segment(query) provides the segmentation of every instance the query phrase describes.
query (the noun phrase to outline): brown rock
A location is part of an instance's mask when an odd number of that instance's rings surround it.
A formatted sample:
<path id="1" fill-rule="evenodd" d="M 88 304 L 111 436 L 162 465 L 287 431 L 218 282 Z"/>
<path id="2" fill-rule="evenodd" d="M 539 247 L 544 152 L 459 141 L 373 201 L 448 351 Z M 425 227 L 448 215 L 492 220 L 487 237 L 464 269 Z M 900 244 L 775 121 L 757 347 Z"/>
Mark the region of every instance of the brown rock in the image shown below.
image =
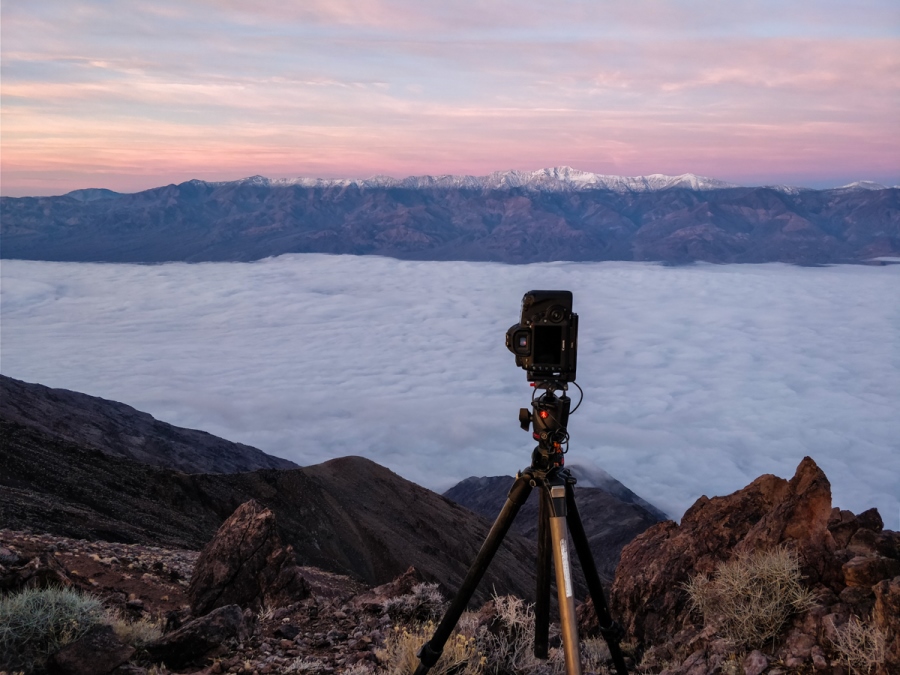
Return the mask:
<path id="1" fill-rule="evenodd" d="M 869 588 L 884 579 L 892 578 L 900 573 L 900 561 L 876 555 L 858 556 L 843 565 L 844 578 L 848 586 Z"/>
<path id="2" fill-rule="evenodd" d="M 845 548 L 848 544 L 850 539 L 860 526 L 858 519 L 850 510 L 842 510 L 835 507 L 832 511 L 828 524 L 828 528 L 835 542 L 836 548 Z"/>
<path id="3" fill-rule="evenodd" d="M 828 526 L 832 514 L 830 484 L 813 460 L 807 457 L 798 466 L 795 476 L 789 481 L 770 475 L 762 476 L 743 489 L 725 497 L 700 498 L 685 514 L 680 525 L 669 521 L 652 526 L 624 549 L 612 589 L 611 602 L 614 617 L 622 623 L 628 635 L 643 644 L 663 641 L 691 621 L 683 584 L 698 573 L 712 573 L 717 565 L 741 551 L 775 547 L 783 544 L 793 546 L 809 564 L 804 571 L 811 585 L 839 574 L 840 568 L 833 570 L 828 567 L 834 545 Z"/>
<path id="4" fill-rule="evenodd" d="M 744 675 L 760 675 L 768 666 L 768 658 L 761 652 L 757 650 L 753 650 L 743 659 L 742 666 L 744 671 Z"/>
<path id="5" fill-rule="evenodd" d="M 181 668 L 204 659 L 221 648 L 226 640 L 241 636 L 243 627 L 243 613 L 238 605 L 228 605 L 214 610 L 205 616 L 190 621 L 177 630 L 146 646 L 146 651 L 151 661 L 164 663 L 171 668 Z"/>
<path id="6" fill-rule="evenodd" d="M 18 560 L 16 564 L 0 567 L 0 591 L 9 593 L 26 588 L 39 589 L 53 587 L 70 587 L 72 583 L 65 569 L 57 559 L 53 552 L 44 551 L 26 561 Z"/>
<path id="7" fill-rule="evenodd" d="M 127 661 L 135 652 L 134 648 L 122 642 L 116 635 L 110 625 L 97 625 L 78 640 L 67 645 L 50 657 L 47 663 L 47 671 L 49 675 L 106 675 Z"/>
<path id="8" fill-rule="evenodd" d="M 900 672 L 900 575 L 890 580 L 883 580 L 875 586 L 875 604 L 872 616 L 873 624 L 883 632 L 886 638 L 886 653 L 885 666 L 892 672 Z"/>
<path id="9" fill-rule="evenodd" d="M 877 547 L 878 533 L 868 528 L 861 527 L 853 534 L 846 548 L 857 555 L 867 555 L 877 552 Z"/>
<path id="10" fill-rule="evenodd" d="M 234 604 L 258 610 L 263 605 L 278 606 L 301 600 L 309 596 L 310 590 L 297 565 L 292 548 L 283 546 L 276 530 L 274 513 L 254 500 L 250 500 L 239 507 L 222 525 L 211 542 L 205 547 L 197 561 L 188 592 L 194 614 L 202 615 L 217 607 Z"/>

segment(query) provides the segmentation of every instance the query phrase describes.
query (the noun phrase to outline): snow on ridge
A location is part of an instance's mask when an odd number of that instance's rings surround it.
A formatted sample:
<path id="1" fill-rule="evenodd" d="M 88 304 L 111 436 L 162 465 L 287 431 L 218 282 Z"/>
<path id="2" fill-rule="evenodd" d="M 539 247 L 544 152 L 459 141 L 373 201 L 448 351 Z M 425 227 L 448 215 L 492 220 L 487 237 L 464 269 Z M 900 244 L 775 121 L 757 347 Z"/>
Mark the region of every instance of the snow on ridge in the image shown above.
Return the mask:
<path id="1" fill-rule="evenodd" d="M 401 179 L 380 175 L 365 179 L 339 179 L 303 178 L 267 179 L 261 176 L 254 176 L 234 182 L 242 184 L 276 186 L 297 186 L 313 188 L 339 187 L 376 188 L 398 187 L 411 189 L 446 188 L 483 190 L 494 189 L 523 189 L 542 192 L 568 192 L 588 190 L 608 190 L 622 193 L 655 191 L 678 187 L 697 191 L 702 190 L 740 187 L 734 184 L 688 173 L 676 177 L 660 174 L 632 177 L 597 174 L 563 166 L 530 171 L 511 170 L 494 172 L 485 176 L 458 175 L 420 176 L 411 176 Z"/>

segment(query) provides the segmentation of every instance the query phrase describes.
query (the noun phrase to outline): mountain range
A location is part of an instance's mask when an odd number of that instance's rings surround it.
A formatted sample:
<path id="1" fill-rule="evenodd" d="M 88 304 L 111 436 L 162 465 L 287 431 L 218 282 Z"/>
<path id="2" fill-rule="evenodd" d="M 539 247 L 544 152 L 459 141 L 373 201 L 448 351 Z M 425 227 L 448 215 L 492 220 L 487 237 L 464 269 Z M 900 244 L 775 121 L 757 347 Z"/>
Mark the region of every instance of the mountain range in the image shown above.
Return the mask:
<path id="1" fill-rule="evenodd" d="M 786 186 L 742 187 L 696 175 L 624 177 L 600 175 L 562 167 L 531 172 L 499 172 L 481 177 L 465 176 L 375 177 L 368 180 L 251 178 L 228 182 L 191 181 L 130 194 L 95 188 L 53 197 L 1 198 L 2 257 L 41 260 L 126 262 L 203 261 L 248 261 L 289 253 L 373 254 L 405 259 L 442 260 L 485 260 L 501 262 L 636 260 L 676 263 L 785 262 L 801 264 L 864 262 L 875 258 L 900 256 L 900 188 L 862 182 L 824 191 Z"/>

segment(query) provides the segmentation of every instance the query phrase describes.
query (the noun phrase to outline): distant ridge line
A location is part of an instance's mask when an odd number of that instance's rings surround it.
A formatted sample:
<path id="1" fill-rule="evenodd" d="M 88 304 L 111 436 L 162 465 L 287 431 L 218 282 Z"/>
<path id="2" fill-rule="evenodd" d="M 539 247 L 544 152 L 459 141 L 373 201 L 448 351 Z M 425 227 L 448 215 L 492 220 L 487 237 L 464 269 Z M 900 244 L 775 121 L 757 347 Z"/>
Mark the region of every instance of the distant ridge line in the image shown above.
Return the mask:
<path id="1" fill-rule="evenodd" d="M 539 192 L 575 192 L 593 190 L 605 190 L 620 193 L 651 192 L 675 188 L 701 191 L 749 187 L 687 172 L 676 176 L 657 173 L 632 177 L 583 171 L 567 166 L 561 166 L 530 171 L 510 170 L 493 172 L 483 176 L 448 174 L 411 176 L 400 178 L 380 174 L 367 178 L 313 178 L 309 177 L 273 178 L 257 175 L 229 181 L 209 181 L 194 179 L 181 183 L 214 186 L 241 185 L 256 185 L 263 187 L 345 188 L 374 189 L 396 188 L 417 189 L 525 190 Z M 65 195 L 84 201 L 109 198 L 123 194 L 100 188 L 89 188 L 71 191 Z M 881 190 L 890 188 L 874 181 L 860 180 L 830 190 Z M 803 191 L 817 191 L 812 188 L 784 185 L 758 186 L 790 194 L 796 194 Z"/>

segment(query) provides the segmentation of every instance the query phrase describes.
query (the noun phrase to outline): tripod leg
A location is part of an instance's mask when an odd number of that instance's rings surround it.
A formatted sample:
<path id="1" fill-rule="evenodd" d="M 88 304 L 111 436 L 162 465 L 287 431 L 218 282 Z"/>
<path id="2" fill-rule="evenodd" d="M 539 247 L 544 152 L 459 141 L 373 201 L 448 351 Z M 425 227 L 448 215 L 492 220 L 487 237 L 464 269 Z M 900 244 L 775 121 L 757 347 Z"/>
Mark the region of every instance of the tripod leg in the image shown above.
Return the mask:
<path id="1" fill-rule="evenodd" d="M 575 602 L 568 551 L 568 529 L 566 525 L 566 502 L 565 485 L 551 485 L 549 489 L 553 512 L 550 520 L 550 526 L 559 603 L 560 621 L 567 675 L 581 675 L 580 647 L 577 632 L 577 622 L 575 614 Z"/>
<path id="2" fill-rule="evenodd" d="M 425 675 L 432 666 L 439 660 L 444 647 L 459 619 L 466 608 L 479 583 L 502 542 L 521 506 L 525 503 L 532 489 L 531 483 L 532 477 L 527 474 L 520 474 L 511 488 L 505 503 L 480 550 L 472 564 L 459 590 L 447 610 L 431 639 L 420 648 L 418 655 L 420 662 L 414 675 Z"/>
<path id="3" fill-rule="evenodd" d="M 618 675 L 627 675 L 628 671 L 619 643 L 624 635 L 621 626 L 616 622 L 611 617 L 594 560 L 582 522 L 580 518 L 574 496 L 574 489 L 571 483 L 566 482 L 566 490 L 567 518 L 573 541 L 595 610 L 597 614 L 601 632 L 607 643 Z"/>
<path id="4" fill-rule="evenodd" d="M 539 496 L 537 571 L 537 581 L 535 611 L 535 624 L 534 657 L 546 660 L 548 657 L 551 569 L 552 553 L 552 540 L 549 525 L 549 519 L 552 512 L 552 506 L 549 501 L 549 492 L 545 489 L 539 489 Z"/>

